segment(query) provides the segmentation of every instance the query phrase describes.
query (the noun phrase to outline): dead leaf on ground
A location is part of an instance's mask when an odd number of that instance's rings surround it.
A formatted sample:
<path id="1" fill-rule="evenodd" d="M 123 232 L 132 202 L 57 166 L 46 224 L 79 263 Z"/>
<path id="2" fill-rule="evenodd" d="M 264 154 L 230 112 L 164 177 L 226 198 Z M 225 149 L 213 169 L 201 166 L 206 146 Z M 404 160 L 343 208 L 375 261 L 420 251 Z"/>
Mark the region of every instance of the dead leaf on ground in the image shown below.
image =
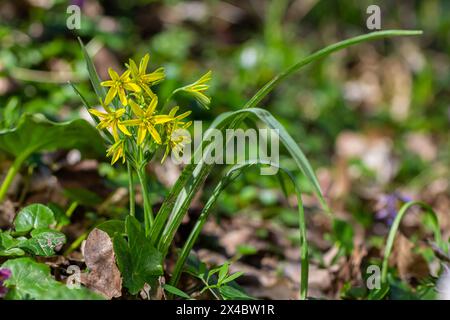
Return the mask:
<path id="1" fill-rule="evenodd" d="M 415 245 L 407 238 L 400 233 L 396 237 L 393 250 L 391 257 L 391 262 L 397 266 L 400 276 L 404 281 L 408 281 L 412 279 L 422 279 L 428 276 L 430 272 L 428 264 L 422 255 L 414 252 Z"/>
<path id="2" fill-rule="evenodd" d="M 83 273 L 81 279 L 82 283 L 91 289 L 101 294 L 110 299 L 121 296 L 122 281 L 120 273 L 116 265 L 112 241 L 106 232 L 100 230 L 95 228 L 89 235 L 85 243 L 83 252 L 86 264 L 90 271 L 89 273 Z"/>

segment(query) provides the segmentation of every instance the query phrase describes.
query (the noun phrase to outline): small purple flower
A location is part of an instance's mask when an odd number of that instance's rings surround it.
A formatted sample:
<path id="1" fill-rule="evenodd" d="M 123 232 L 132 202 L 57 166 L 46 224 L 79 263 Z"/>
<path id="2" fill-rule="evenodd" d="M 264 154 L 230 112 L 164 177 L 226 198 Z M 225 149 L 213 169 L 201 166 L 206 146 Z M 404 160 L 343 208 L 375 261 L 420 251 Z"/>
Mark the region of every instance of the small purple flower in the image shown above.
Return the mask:
<path id="1" fill-rule="evenodd" d="M 387 221 L 385 222 L 390 226 L 393 222 L 397 215 L 399 207 L 399 203 L 405 203 L 413 200 L 411 197 L 403 195 L 398 192 L 392 192 L 394 193 L 381 195 L 376 205 L 377 209 L 376 215 L 375 217 L 379 220 Z"/>
<path id="2" fill-rule="evenodd" d="M 11 272 L 9 269 L 3 268 L 4 269 L 0 269 L 0 298 L 1 298 L 5 296 L 7 292 L 7 288 L 4 285 L 4 281 L 10 278 L 11 276 Z"/>
<path id="3" fill-rule="evenodd" d="M 71 5 L 76 5 L 81 8 L 82 6 L 83 8 L 84 0 L 72 0 L 70 1 Z"/>

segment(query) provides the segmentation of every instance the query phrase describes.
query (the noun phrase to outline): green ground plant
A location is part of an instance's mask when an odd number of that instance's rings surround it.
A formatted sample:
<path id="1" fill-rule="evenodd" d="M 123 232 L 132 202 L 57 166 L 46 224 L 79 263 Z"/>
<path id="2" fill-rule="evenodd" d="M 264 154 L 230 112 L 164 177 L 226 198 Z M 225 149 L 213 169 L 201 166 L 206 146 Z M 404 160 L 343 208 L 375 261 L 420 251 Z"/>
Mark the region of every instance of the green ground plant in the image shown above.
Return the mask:
<path id="1" fill-rule="evenodd" d="M 148 195 L 148 179 L 144 168 L 154 157 L 158 148 L 165 146 L 165 155 L 186 140 L 170 141 L 170 133 L 174 126 L 189 127 L 189 122 L 176 122 L 189 116 L 189 110 L 177 117 L 178 106 L 168 113 L 169 99 L 163 104 L 158 102 L 158 95 L 152 91 L 151 86 L 164 79 L 164 74 L 161 68 L 147 75 L 148 56 L 145 56 L 138 67 L 132 60 L 126 65 L 127 69 L 120 77 L 113 69 L 109 71 L 112 80 L 101 82 L 86 49 L 82 45 L 92 85 L 105 112 L 94 110 L 78 90 L 74 87 L 103 133 L 106 142 L 110 145 L 107 155 L 111 157 L 113 164 L 120 159 L 127 167 L 129 172 L 130 196 L 130 216 L 124 221 L 108 221 L 98 227 L 108 232 L 113 239 L 119 267 L 125 279 L 125 285 L 132 294 L 138 293 L 145 283 L 156 284 L 158 276 L 163 275 L 163 264 L 181 222 L 194 196 L 212 169 L 204 160 L 187 166 L 165 199 L 161 207 L 154 217 Z M 346 40 L 324 48 L 303 59 L 275 77 L 259 90 L 240 110 L 222 114 L 210 126 L 221 130 L 238 128 L 246 118 L 255 118 L 271 128 L 279 130 L 281 141 L 311 185 L 325 212 L 329 212 L 317 179 L 306 157 L 292 138 L 278 121 L 267 111 L 256 106 L 280 83 L 301 68 L 334 52 L 362 42 L 386 37 L 418 35 L 420 31 L 390 30 L 367 34 Z M 166 289 L 169 293 L 179 295 L 176 286 L 186 261 L 208 215 L 222 189 L 228 184 L 244 169 L 252 165 L 274 165 L 270 163 L 251 162 L 232 168 L 215 189 L 185 245 L 181 250 L 176 268 Z M 307 295 L 308 271 L 308 246 L 306 240 L 306 228 L 300 190 L 293 180 L 298 200 L 301 240 L 302 266 L 300 298 L 305 299 Z M 207 83 L 211 76 L 209 72 L 192 84 L 174 90 L 169 98 L 182 91 L 198 101 L 200 105 L 208 106 L 210 99 L 204 92 L 208 87 Z M 134 216 L 135 201 L 132 185 L 133 170 L 137 173 L 144 198 L 144 227 Z M 207 134 L 204 138 L 200 147 L 206 149 L 213 147 Z M 136 241 L 141 241 L 147 250 L 135 250 Z M 139 274 L 140 278 L 135 280 L 131 274 Z M 110 87 L 107 94 L 101 85 Z M 212 289 L 207 280 L 205 288 Z M 289 171 L 284 170 L 290 178 Z"/>
<path id="2" fill-rule="evenodd" d="M 211 71 L 206 72 L 192 83 L 175 88 L 164 95 L 158 91 L 165 78 L 164 68 L 157 68 L 148 74 L 150 58 L 147 53 L 138 64 L 131 59 L 125 64 L 126 70 L 122 75 L 109 68 L 109 80 L 101 81 L 86 48 L 80 40 L 82 50 L 91 83 L 101 109 L 95 108 L 74 84 L 70 84 L 96 123 L 97 131 L 83 119 L 56 124 L 39 114 L 25 114 L 18 118 L 14 113 L 17 103 L 13 100 L 3 112 L 0 136 L 0 147 L 13 161 L 0 188 L 0 202 L 4 199 L 15 176 L 29 157 L 38 152 L 77 148 L 87 154 L 98 156 L 104 154 L 103 144 L 108 146 L 106 154 L 111 160 L 111 165 L 122 165 L 126 168 L 129 196 L 129 206 L 124 220 L 112 219 L 101 222 L 95 226 L 106 232 L 112 240 L 116 262 L 129 295 L 136 296 L 149 284 L 152 296 L 162 286 L 168 298 L 192 299 L 191 293 L 179 289 L 179 282 L 183 273 L 198 280 L 200 287 L 196 288 L 200 294 L 208 293 L 216 299 L 252 299 L 236 282 L 243 272 L 230 273 L 230 261 L 209 270 L 204 262 L 194 260 L 192 251 L 207 221 L 224 190 L 245 173 L 259 167 L 275 167 L 278 171 L 277 178 L 286 197 L 293 193 L 297 201 L 298 235 L 301 264 L 299 297 L 307 300 L 310 257 L 311 251 L 307 239 L 307 228 L 302 197 L 304 190 L 290 168 L 260 159 L 248 159 L 227 169 L 212 191 L 185 242 L 176 252 L 176 261 L 173 270 L 165 270 L 166 261 L 174 245 L 175 236 L 194 198 L 214 167 L 207 159 L 197 154 L 208 155 L 217 147 L 208 131 L 202 138 L 202 142 L 174 185 L 165 197 L 160 209 L 154 213 L 151 191 L 156 178 L 148 175 L 146 168 L 151 161 L 164 162 L 171 153 L 182 154 L 183 147 L 191 142 L 188 134 L 172 135 L 177 129 L 188 130 L 192 122 L 188 119 L 195 113 L 182 104 L 176 106 L 173 99 L 179 96 L 195 102 L 207 112 L 212 98 L 208 95 L 209 83 L 213 75 Z M 12 271 L 12 276 L 3 283 L 10 289 L 6 298 L 17 299 L 96 299 L 101 297 L 84 288 L 71 290 L 53 278 L 47 265 L 35 261 L 35 257 L 53 257 L 67 241 L 60 228 L 70 222 L 71 216 L 79 203 L 98 203 L 86 192 L 66 189 L 66 194 L 72 201 L 65 214 L 40 204 L 32 204 L 18 212 L 11 229 L 0 232 L 0 256 L 5 261 L 1 266 Z M 353 229 L 349 224 L 334 217 L 327 204 L 313 169 L 303 151 L 281 123 L 266 109 L 259 107 L 272 90 L 300 69 L 335 52 L 363 42 L 390 37 L 420 35 L 421 31 L 387 30 L 362 35 L 333 44 L 300 60 L 269 81 L 239 109 L 222 113 L 214 119 L 209 127 L 222 131 L 240 128 L 246 124 L 263 125 L 278 132 L 280 141 L 288 153 L 297 170 L 301 172 L 325 213 L 332 219 L 332 234 L 330 238 L 339 250 L 339 255 L 349 255 L 353 248 Z M 399 211 L 391 227 L 384 252 L 381 275 L 382 288 L 359 296 L 371 299 L 382 299 L 387 297 L 394 282 L 389 276 L 388 262 L 401 221 L 410 207 L 418 205 L 427 212 L 436 245 L 444 252 L 448 252 L 448 243 L 443 241 L 436 213 L 427 204 L 420 202 L 407 202 Z M 141 189 L 143 213 L 142 220 L 136 207 L 135 180 L 136 176 Z M 87 236 L 88 230 L 68 247 L 66 255 L 76 249 Z"/>

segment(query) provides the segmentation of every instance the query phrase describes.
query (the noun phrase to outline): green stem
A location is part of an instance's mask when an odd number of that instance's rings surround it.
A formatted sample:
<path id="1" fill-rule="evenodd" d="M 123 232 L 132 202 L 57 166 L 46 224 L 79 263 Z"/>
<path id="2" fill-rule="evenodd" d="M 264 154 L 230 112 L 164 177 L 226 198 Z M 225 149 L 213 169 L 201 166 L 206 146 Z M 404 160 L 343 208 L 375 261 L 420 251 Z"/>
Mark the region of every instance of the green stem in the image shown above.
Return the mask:
<path id="1" fill-rule="evenodd" d="M 76 201 L 74 201 L 69 207 L 66 212 L 66 216 L 70 219 L 73 213 L 77 207 L 78 206 L 78 202 Z"/>
<path id="2" fill-rule="evenodd" d="M 28 154 L 22 154 L 24 155 L 19 155 L 14 161 L 9 169 L 3 182 L 0 188 L 0 202 L 2 202 L 13 180 L 20 168 L 24 160 L 27 158 Z"/>
<path id="3" fill-rule="evenodd" d="M 130 163 L 127 162 L 128 179 L 129 191 L 129 213 L 131 216 L 135 216 L 135 200 L 134 183 L 132 167 L 131 167 Z"/>
<path id="4" fill-rule="evenodd" d="M 141 187 L 143 200 L 144 204 L 144 216 L 145 226 L 146 236 L 149 236 L 151 227 L 153 224 L 153 214 L 149 196 L 148 188 L 145 170 L 145 166 L 144 166 L 138 170 L 137 171 L 138 176 Z"/>

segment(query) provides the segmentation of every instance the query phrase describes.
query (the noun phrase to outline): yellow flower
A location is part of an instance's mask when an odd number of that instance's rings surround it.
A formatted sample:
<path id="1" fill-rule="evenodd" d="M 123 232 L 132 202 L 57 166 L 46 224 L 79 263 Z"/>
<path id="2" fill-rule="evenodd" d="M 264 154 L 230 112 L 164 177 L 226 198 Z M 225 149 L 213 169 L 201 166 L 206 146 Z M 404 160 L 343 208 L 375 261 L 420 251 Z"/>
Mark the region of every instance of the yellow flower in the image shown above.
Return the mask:
<path id="1" fill-rule="evenodd" d="M 112 158 L 111 163 L 112 164 L 116 163 L 122 156 L 122 163 L 125 163 L 126 158 L 125 157 L 125 153 L 124 149 L 125 149 L 124 143 L 125 145 L 125 140 L 123 139 L 118 139 L 107 151 L 107 156 Z"/>
<path id="2" fill-rule="evenodd" d="M 137 142 L 139 145 L 143 143 L 148 133 L 152 136 L 156 143 L 161 144 L 162 142 L 161 138 L 158 132 L 155 127 L 155 125 L 165 123 L 171 121 L 173 118 L 168 115 L 154 115 L 158 102 L 157 96 L 154 96 L 146 110 L 141 109 L 141 107 L 132 100 L 128 101 L 133 112 L 137 117 L 137 119 L 127 120 L 123 121 L 122 124 L 128 126 L 139 126 L 138 131 Z"/>
<path id="3" fill-rule="evenodd" d="M 133 83 L 130 77 L 130 70 L 125 71 L 120 77 L 113 69 L 109 68 L 108 70 L 111 80 L 106 80 L 108 81 L 101 82 L 101 86 L 110 87 L 105 99 L 105 104 L 109 105 L 117 94 L 123 106 L 127 105 L 126 93 L 125 90 L 137 92 L 141 92 L 141 88 L 137 85 Z"/>
<path id="4" fill-rule="evenodd" d="M 174 116 L 180 107 L 176 106 L 170 111 L 169 115 L 174 120 L 170 122 L 165 126 L 166 132 L 166 149 L 161 163 L 164 161 L 171 150 L 174 150 L 176 156 L 182 152 L 185 145 L 191 143 L 191 137 L 184 130 L 188 128 L 192 123 L 191 121 L 185 122 L 179 121 L 190 115 L 191 111 L 186 112 L 177 116 Z"/>
<path id="5" fill-rule="evenodd" d="M 118 129 L 126 135 L 131 136 L 131 134 L 124 125 L 120 123 L 122 117 L 126 111 L 123 107 L 116 110 L 112 110 L 100 101 L 106 112 L 102 112 L 92 108 L 88 110 L 92 114 L 98 117 L 100 120 L 99 125 L 98 123 L 97 128 L 102 130 L 106 128 L 111 128 L 114 139 L 118 140 L 119 136 L 118 133 Z"/>
<path id="6" fill-rule="evenodd" d="M 149 54 L 146 54 L 141 60 L 139 64 L 139 69 L 134 61 L 135 60 L 130 59 L 129 64 L 129 69 L 131 73 L 132 81 L 143 89 L 153 98 L 154 94 L 149 87 L 164 79 L 165 76 L 163 68 L 159 68 L 155 71 L 146 75 L 148 63 L 150 58 Z"/>
<path id="7" fill-rule="evenodd" d="M 207 109 L 211 101 L 211 99 L 206 95 L 203 93 L 210 87 L 207 83 L 211 80 L 211 76 L 212 72 L 208 71 L 207 73 L 203 75 L 200 79 L 193 83 L 177 90 L 175 91 L 183 91 L 187 93 L 192 95 L 199 103 Z"/>

